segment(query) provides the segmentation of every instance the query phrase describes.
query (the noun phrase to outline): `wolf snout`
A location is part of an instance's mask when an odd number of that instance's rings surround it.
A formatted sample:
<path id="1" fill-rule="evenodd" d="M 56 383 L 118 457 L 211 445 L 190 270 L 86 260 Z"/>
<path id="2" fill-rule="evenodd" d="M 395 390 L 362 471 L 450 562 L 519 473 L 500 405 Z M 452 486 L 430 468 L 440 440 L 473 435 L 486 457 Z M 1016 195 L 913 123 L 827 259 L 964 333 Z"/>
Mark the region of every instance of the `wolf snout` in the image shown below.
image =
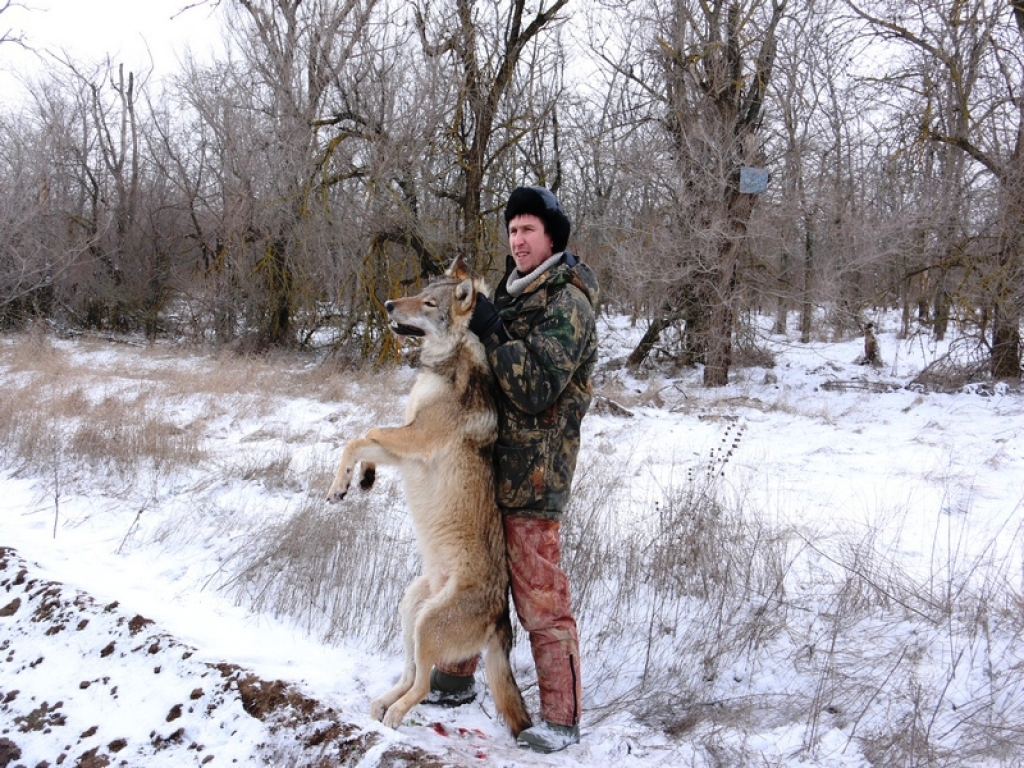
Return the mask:
<path id="1" fill-rule="evenodd" d="M 387 313 L 391 314 L 395 306 L 394 300 L 388 300 L 384 302 L 384 307 Z"/>

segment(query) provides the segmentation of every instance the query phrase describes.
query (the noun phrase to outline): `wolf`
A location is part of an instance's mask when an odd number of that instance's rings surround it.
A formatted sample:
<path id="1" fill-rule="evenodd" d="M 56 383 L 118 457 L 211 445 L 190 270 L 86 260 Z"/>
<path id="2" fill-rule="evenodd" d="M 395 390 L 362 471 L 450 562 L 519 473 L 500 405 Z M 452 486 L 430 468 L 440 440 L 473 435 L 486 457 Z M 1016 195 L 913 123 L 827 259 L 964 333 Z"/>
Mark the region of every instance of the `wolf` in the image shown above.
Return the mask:
<path id="1" fill-rule="evenodd" d="M 485 651 L 486 679 L 498 710 L 515 737 L 532 724 L 509 662 L 512 634 L 508 599 L 509 581 L 503 523 L 495 498 L 492 452 L 497 433 L 493 378 L 483 345 L 468 327 L 478 293 L 487 289 L 459 258 L 447 271 L 417 295 L 386 301 L 390 330 L 398 336 L 422 338 L 421 370 L 407 399 L 404 426 L 375 428 L 346 444 L 327 501 L 342 501 L 359 469 L 360 487 L 367 491 L 374 484 L 376 465 L 392 465 L 400 470 L 423 570 L 407 589 L 400 606 L 405 660 L 399 683 L 371 702 L 371 716 L 396 729 L 409 711 L 429 693 L 431 668 L 438 663 L 458 663 Z"/>

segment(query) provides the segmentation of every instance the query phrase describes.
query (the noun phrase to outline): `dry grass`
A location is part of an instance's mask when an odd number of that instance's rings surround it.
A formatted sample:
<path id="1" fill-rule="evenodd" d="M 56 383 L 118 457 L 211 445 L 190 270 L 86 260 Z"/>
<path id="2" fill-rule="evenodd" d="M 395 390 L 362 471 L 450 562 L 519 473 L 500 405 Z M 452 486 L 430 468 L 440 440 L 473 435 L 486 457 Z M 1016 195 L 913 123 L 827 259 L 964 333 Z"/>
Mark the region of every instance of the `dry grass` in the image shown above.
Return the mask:
<path id="1" fill-rule="evenodd" d="M 329 365 L 297 357 L 248 358 L 227 354 L 212 357 L 173 348 L 141 348 L 133 355 L 108 356 L 109 342 L 80 342 L 73 357 L 40 332 L 20 335 L 0 349 L 0 364 L 8 370 L 4 409 L 0 414 L 0 438 L 10 459 L 38 469 L 58 451 L 65 460 L 96 466 L 108 465 L 124 475 L 148 466 L 162 472 L 197 466 L 209 459 L 201 445 L 209 424 L 218 418 L 235 416 L 241 407 L 246 417 L 271 417 L 286 400 L 304 397 L 322 401 L 362 401 L 366 421 L 394 419 L 401 412 L 403 393 L 381 388 L 379 377 L 368 371 L 347 372 L 342 377 Z M 250 443 L 277 442 L 269 449 L 254 445 L 254 450 L 236 458 L 229 471 L 248 480 L 264 476 L 274 487 L 285 487 L 291 445 L 312 437 L 308 431 L 294 431 L 286 424 L 275 424 L 246 439 Z M 177 420 L 168 416 L 176 412 L 188 412 Z"/>
<path id="2" fill-rule="evenodd" d="M 252 534 L 240 543 L 232 575 L 224 586 L 255 609 L 277 616 L 287 616 L 297 620 L 304 629 L 324 641 L 360 640 L 375 648 L 396 652 L 399 646 L 398 605 L 407 586 L 416 574 L 417 557 L 411 532 L 405 526 L 405 516 L 395 513 L 403 504 L 398 488 L 380 480 L 371 495 L 361 496 L 332 508 L 318 498 L 309 499 L 289 518 Z"/>
<path id="3" fill-rule="evenodd" d="M 796 546 L 789 532 L 771 530 L 743 512 L 739 498 L 726 502 L 718 483 L 721 460 L 712 455 L 697 472 L 680 470 L 673 475 L 683 478 L 678 484 L 663 488 L 660 498 L 629 501 L 619 489 L 594 480 L 610 474 L 593 471 L 577 488 L 566 528 L 568 549 L 579 548 L 588 554 L 575 556 L 569 563 L 571 581 L 604 585 L 603 594 L 588 588 L 577 599 L 580 621 L 587 624 L 596 657 L 641 659 L 639 666 L 623 666 L 619 677 L 601 674 L 597 687 L 608 703 L 598 709 L 601 714 L 611 714 L 625 703 L 668 730 L 689 728 L 722 709 L 718 700 L 718 681 L 741 667 L 750 667 L 749 659 L 778 641 L 788 625 L 791 608 L 785 597 Z M 575 521 L 593 516 L 609 522 L 603 531 L 580 530 Z M 611 509 L 633 509 L 627 524 Z M 591 555 L 595 540 L 602 542 L 599 556 Z M 580 562 L 587 564 L 585 575 L 581 573 Z"/>
<path id="4" fill-rule="evenodd" d="M 568 565 L 576 592 L 577 614 L 588 640 L 587 663 L 598 668 L 588 686 L 591 717 L 631 710 L 672 734 L 700 744 L 705 764 L 763 764 L 760 752 L 737 750 L 735 732 L 758 733 L 767 729 L 798 727 L 804 736 L 798 754 L 811 761 L 825 757 L 841 731 L 850 752 L 863 751 L 876 766 L 1018 765 L 1024 739 L 1019 710 L 1024 701 L 1024 614 L 1013 554 L 1024 548 L 1024 532 L 1012 531 L 1016 550 L 967 556 L 969 509 L 939 516 L 930 573 L 908 573 L 874 530 L 859 537 L 822 538 L 806 530 L 777 529 L 763 523 L 758 511 L 745 508 L 743 493 L 718 481 L 742 430 L 724 421 L 721 444 L 697 463 L 668 473 L 681 479 L 652 499 L 633 500 L 614 463 L 594 455 L 581 476 L 566 525 Z"/>
<path id="5" fill-rule="evenodd" d="M 67 377 L 29 377 L 24 384 L 7 388 L 7 407 L 0 419 L 0 438 L 5 446 L 9 461 L 37 471 L 50 467 L 57 456 L 61 462 L 80 463 L 92 468 L 107 468 L 122 475 L 130 475 L 148 467 L 160 474 L 195 465 L 204 459 L 198 425 L 179 425 L 168 420 L 158 408 L 150 406 L 148 393 L 139 392 L 105 397 L 99 402 L 91 402 L 82 386 L 72 385 Z"/>

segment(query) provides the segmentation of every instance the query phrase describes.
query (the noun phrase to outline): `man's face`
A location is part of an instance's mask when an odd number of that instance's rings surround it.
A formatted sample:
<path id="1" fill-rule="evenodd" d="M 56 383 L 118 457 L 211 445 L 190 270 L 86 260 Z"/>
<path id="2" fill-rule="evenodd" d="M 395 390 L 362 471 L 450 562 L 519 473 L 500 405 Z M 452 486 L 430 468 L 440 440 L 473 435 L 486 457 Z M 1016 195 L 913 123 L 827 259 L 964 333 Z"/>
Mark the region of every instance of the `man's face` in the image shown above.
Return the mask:
<path id="1" fill-rule="evenodd" d="M 553 255 L 553 241 L 547 233 L 542 219 L 532 214 L 521 214 L 510 220 L 508 230 L 510 251 L 519 273 L 524 275 L 534 270 Z"/>

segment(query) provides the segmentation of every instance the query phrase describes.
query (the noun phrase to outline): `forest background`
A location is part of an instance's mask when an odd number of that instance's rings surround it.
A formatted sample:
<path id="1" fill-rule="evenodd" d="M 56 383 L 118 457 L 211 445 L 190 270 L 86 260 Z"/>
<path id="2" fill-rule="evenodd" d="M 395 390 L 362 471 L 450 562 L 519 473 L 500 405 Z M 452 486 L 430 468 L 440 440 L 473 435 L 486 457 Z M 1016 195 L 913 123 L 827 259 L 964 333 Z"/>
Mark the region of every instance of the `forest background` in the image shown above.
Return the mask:
<path id="1" fill-rule="evenodd" d="M 1024 225 L 1024 0 L 636 0 L 609 2 L 458 0 L 406 3 L 366 0 L 209 0 L 182 6 L 182 11 L 215 10 L 227 30 L 222 53 L 185 59 L 177 71 L 133 71 L 116 60 L 80 61 L 53 51 L 27 83 L 27 98 L 0 108 L 0 324 L 11 329 L 42 317 L 61 328 L 135 332 L 255 350 L 329 347 L 343 363 L 392 358 L 397 351 L 384 323 L 383 300 L 418 287 L 459 253 L 493 279 L 504 265 L 502 206 L 512 187 L 543 183 L 559 194 L 574 223 L 571 247 L 600 273 L 604 304 L 643 322 L 646 332 L 626 362 L 636 367 L 653 354 L 702 366 L 705 386 L 725 385 L 731 367 L 760 355 L 749 318 L 772 313 L 781 329 L 796 312 L 802 340 L 860 334 L 874 310 L 901 308 L 905 333 L 922 329 L 942 340 L 952 323 L 963 340 L 946 369 L 957 377 L 1020 378 Z M 33 41 L 3 23 L 17 0 L 0 3 L 0 53 Z M 739 182 L 747 168 L 767 169 L 771 180 L 763 193 L 749 193 Z"/>

